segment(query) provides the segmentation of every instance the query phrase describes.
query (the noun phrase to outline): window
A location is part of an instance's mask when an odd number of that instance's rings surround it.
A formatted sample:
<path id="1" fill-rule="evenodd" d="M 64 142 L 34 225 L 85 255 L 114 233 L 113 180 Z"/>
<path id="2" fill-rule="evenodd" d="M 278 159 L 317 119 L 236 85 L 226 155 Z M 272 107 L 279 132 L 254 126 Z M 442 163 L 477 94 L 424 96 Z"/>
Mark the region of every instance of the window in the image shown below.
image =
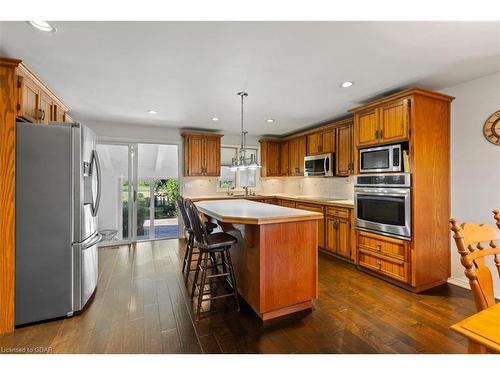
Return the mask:
<path id="1" fill-rule="evenodd" d="M 231 163 L 233 158 L 237 157 L 238 147 L 227 147 L 223 146 L 225 147 L 221 147 L 221 174 L 218 180 L 218 187 L 224 189 L 230 189 L 236 187 L 236 172 L 230 170 Z"/>
<path id="2" fill-rule="evenodd" d="M 231 167 L 232 158 L 239 158 L 239 147 L 235 146 L 221 146 L 221 175 L 218 180 L 218 191 L 234 190 L 239 191 L 243 190 L 244 187 L 250 187 L 258 190 L 260 181 L 259 182 L 260 169 L 250 170 L 250 169 L 234 171 L 231 171 L 230 167 Z M 246 148 L 246 157 L 250 158 L 253 153 L 258 161 L 258 148 Z"/>

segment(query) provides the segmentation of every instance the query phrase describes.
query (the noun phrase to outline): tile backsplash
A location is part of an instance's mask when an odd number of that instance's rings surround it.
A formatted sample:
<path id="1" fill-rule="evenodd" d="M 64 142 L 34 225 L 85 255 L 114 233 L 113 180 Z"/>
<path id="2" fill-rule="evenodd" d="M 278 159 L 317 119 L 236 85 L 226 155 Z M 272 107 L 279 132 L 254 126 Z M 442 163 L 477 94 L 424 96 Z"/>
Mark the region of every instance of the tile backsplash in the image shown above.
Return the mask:
<path id="1" fill-rule="evenodd" d="M 342 199 L 353 199 L 353 188 L 354 178 L 352 177 L 332 177 L 328 178 L 310 177 L 261 178 L 261 186 L 257 194 L 286 194 L 328 197 Z M 182 194 L 187 197 L 214 196 L 219 195 L 224 196 L 226 192 L 217 192 L 217 177 L 184 177 L 182 184 Z"/>
<path id="2" fill-rule="evenodd" d="M 290 178 L 283 179 L 283 189 L 281 193 L 296 195 L 302 195 L 328 197 L 342 199 L 353 199 L 354 191 L 354 177 L 332 177 L 328 178 L 308 177 L 292 177 Z"/>

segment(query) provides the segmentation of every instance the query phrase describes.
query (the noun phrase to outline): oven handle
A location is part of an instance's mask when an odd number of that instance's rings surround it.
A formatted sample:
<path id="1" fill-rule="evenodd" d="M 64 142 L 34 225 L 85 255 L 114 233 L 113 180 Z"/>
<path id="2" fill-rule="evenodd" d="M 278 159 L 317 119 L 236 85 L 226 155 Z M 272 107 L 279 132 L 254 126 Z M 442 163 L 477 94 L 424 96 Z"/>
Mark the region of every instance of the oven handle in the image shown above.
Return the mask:
<path id="1" fill-rule="evenodd" d="M 365 188 L 361 189 L 359 188 L 355 188 L 355 194 L 368 194 L 382 196 L 380 195 L 389 196 L 406 196 L 410 194 L 410 189 L 408 188 L 402 188 L 400 189 L 396 188 L 392 188 L 388 189 L 382 188 L 367 189 Z"/>

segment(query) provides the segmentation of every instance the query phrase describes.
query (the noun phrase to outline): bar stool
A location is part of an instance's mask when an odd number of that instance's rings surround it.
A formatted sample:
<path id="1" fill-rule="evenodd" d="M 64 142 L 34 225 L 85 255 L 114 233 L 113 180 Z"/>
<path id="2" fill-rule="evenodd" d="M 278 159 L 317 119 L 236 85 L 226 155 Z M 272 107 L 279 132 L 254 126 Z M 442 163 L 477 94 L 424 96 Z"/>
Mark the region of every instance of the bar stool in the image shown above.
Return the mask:
<path id="1" fill-rule="evenodd" d="M 236 305 L 237 311 L 240 311 L 236 280 L 229 250 L 233 244 L 237 242 L 236 238 L 224 232 L 209 234 L 205 226 L 200 219 L 198 210 L 191 200 L 185 199 L 186 209 L 191 222 L 195 241 L 195 245 L 199 250 L 200 254 L 198 258 L 192 289 L 191 298 L 193 300 L 196 289 L 198 288 L 198 296 L 196 314 L 196 321 L 199 321 L 202 302 L 214 300 L 227 297 L 234 297 Z M 233 292 L 215 296 L 204 298 L 205 295 L 210 295 L 212 291 L 204 292 L 207 279 L 210 285 L 216 281 L 220 281 L 225 282 L 229 276 Z M 219 265 L 215 260 L 216 254 L 220 254 L 221 262 Z M 198 286 L 198 279 L 201 270 L 201 279 Z M 209 258 L 212 263 L 211 267 L 208 264 Z M 211 275 L 207 275 L 208 270 L 212 271 Z M 219 266 L 222 266 L 222 272 L 219 272 Z"/>
<path id="2" fill-rule="evenodd" d="M 185 276 L 186 280 L 188 279 L 190 273 L 196 269 L 191 267 L 192 259 L 193 254 L 198 254 L 198 252 L 194 252 L 193 246 L 194 242 L 194 236 L 192 228 L 189 217 L 186 211 L 185 200 L 182 196 L 177 196 L 177 202 L 178 208 L 180 212 L 184 223 L 185 231 L 187 232 L 187 236 L 186 247 L 183 262 L 182 268 L 182 272 Z M 217 224 L 210 222 L 206 222 L 205 224 L 208 233 L 212 233 L 217 226 Z"/>

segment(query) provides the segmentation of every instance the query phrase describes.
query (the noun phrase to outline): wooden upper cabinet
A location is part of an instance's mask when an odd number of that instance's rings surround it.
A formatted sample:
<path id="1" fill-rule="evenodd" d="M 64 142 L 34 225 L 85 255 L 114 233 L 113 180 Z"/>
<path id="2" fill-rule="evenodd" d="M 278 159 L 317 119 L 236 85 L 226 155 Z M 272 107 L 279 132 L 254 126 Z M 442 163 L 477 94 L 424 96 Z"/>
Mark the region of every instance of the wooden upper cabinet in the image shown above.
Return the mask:
<path id="1" fill-rule="evenodd" d="M 341 176 L 347 176 L 354 172 L 353 155 L 353 127 L 352 123 L 342 126 L 335 129 L 336 133 L 336 175 Z"/>
<path id="2" fill-rule="evenodd" d="M 18 112 L 17 116 L 26 120 L 34 123 L 39 121 L 40 115 L 40 90 L 38 86 L 31 80 L 25 77 L 19 76 L 18 79 Z"/>
<path id="3" fill-rule="evenodd" d="M 322 138 L 320 133 L 315 133 L 307 136 L 307 155 L 313 155 L 320 154 L 321 152 L 321 148 Z"/>
<path id="4" fill-rule="evenodd" d="M 355 121 L 356 147 L 363 147 L 385 143 L 390 143 L 407 140 L 409 136 L 410 99 L 406 98 L 382 104 L 376 107 L 355 114 Z"/>
<path id="5" fill-rule="evenodd" d="M 205 151 L 204 149 L 205 161 L 205 166 L 204 164 L 205 172 L 204 176 L 220 176 L 220 153 L 221 149 L 220 142 L 220 137 L 206 137 L 204 143 Z"/>
<path id="6" fill-rule="evenodd" d="M 295 176 L 304 175 L 304 158 L 306 155 L 306 137 L 300 136 L 301 137 L 294 138 L 289 140 L 289 175 Z"/>
<path id="7" fill-rule="evenodd" d="M 48 122 L 53 120 L 53 114 L 52 116 L 53 110 L 53 102 L 50 96 L 48 96 L 45 92 L 41 91 L 40 100 L 40 115 L 39 122 L 44 124 L 48 124 Z"/>
<path id="8" fill-rule="evenodd" d="M 222 135 L 210 133 L 196 132 L 185 132 L 181 134 L 184 138 L 184 176 L 220 176 L 220 139 Z"/>
<path id="9" fill-rule="evenodd" d="M 280 145 L 280 174 L 283 176 L 288 176 L 289 174 L 289 142 L 287 141 L 282 141 Z"/>
<path id="10" fill-rule="evenodd" d="M 24 65 L 22 63 L 16 68 L 18 93 L 17 98 L 17 117 L 29 122 L 48 124 L 49 121 L 64 121 L 66 113 L 68 109 L 55 94 Z"/>
<path id="11" fill-rule="evenodd" d="M 356 131 L 356 144 L 359 148 L 361 146 L 366 146 L 378 143 L 378 109 L 377 108 L 371 110 L 360 113 L 355 115 Z"/>
<path id="12" fill-rule="evenodd" d="M 322 141 L 321 152 L 324 153 L 331 153 L 335 152 L 335 133 L 334 128 L 330 130 L 322 133 L 321 136 Z"/>
<path id="13" fill-rule="evenodd" d="M 333 129 L 328 130 L 310 134 L 307 137 L 307 155 L 315 155 L 329 153 L 333 153 L 335 150 L 335 141 L 334 143 L 335 134 Z"/>
<path id="14" fill-rule="evenodd" d="M 65 122 L 65 113 L 63 109 L 61 109 L 61 107 L 57 105 L 54 105 L 53 112 L 53 121 L 61 122 Z"/>
<path id="15" fill-rule="evenodd" d="M 261 177 L 281 176 L 281 169 L 280 156 L 281 152 L 280 145 L 280 140 L 272 139 L 263 139 L 259 141 L 261 144 Z"/>
<path id="16" fill-rule="evenodd" d="M 383 106 L 379 109 L 380 125 L 380 141 L 385 142 L 389 142 L 408 139 L 409 119 L 409 99 L 403 99 Z"/>
<path id="17" fill-rule="evenodd" d="M 185 176 L 203 176 L 203 155 L 204 151 L 203 142 L 203 137 L 199 136 L 191 136 L 185 138 L 185 155 L 187 156 L 185 159 Z"/>

